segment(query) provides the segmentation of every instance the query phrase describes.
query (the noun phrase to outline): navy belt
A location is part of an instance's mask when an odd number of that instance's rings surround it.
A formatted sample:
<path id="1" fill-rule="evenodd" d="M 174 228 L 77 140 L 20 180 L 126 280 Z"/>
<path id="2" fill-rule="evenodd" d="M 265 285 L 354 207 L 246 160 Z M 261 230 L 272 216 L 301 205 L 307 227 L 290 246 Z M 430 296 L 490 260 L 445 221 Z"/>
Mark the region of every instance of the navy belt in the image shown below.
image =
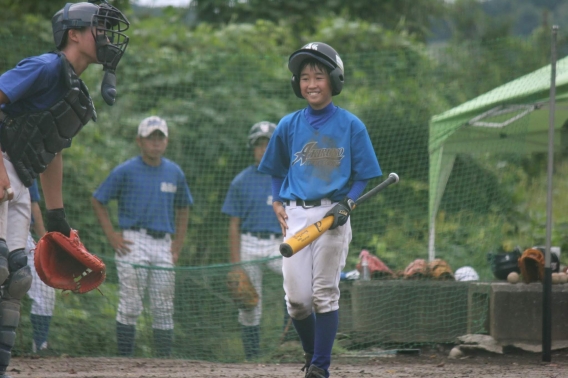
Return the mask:
<path id="1" fill-rule="evenodd" d="M 293 206 L 307 208 L 305 209 L 324 205 L 330 205 L 334 202 L 326 198 L 323 199 L 313 200 L 284 200 L 284 204 L 288 206 Z"/>
<path id="2" fill-rule="evenodd" d="M 251 236 L 261 239 L 267 240 L 272 239 L 277 239 L 282 237 L 282 234 L 278 233 L 266 232 L 247 232 L 244 234 Z"/>
<path id="3" fill-rule="evenodd" d="M 167 232 L 151 230 L 152 229 L 147 229 L 139 227 L 131 227 L 127 230 L 140 231 L 144 233 L 145 233 L 153 238 L 157 239 L 161 239 L 165 238 L 168 234 Z"/>

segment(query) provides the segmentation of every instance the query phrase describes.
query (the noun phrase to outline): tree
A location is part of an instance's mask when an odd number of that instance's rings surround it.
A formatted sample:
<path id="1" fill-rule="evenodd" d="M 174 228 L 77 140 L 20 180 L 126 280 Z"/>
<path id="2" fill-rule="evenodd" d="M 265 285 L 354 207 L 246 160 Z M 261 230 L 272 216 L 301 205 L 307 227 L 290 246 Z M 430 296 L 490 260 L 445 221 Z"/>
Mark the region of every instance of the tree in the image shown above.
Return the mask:
<path id="1" fill-rule="evenodd" d="M 429 33 L 432 19 L 442 17 L 445 11 L 444 0 L 384 0 L 380 1 L 370 0 L 347 1 L 333 0 L 248 0 L 244 1 L 224 0 L 197 0 L 192 3 L 197 11 L 199 21 L 222 25 L 232 22 L 241 23 L 250 23 L 260 19 L 268 20 L 276 23 L 289 22 L 297 34 L 315 32 L 316 18 L 341 15 L 349 20 L 360 20 L 383 25 L 387 29 L 398 29 L 406 31 L 414 35 L 420 40 L 425 40 Z"/>

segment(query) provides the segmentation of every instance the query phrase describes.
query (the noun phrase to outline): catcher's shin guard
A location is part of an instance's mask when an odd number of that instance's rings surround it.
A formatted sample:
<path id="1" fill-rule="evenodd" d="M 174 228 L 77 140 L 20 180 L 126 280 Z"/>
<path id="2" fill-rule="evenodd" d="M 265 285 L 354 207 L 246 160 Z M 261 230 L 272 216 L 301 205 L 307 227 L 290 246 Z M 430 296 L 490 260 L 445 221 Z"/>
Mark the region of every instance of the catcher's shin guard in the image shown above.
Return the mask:
<path id="1" fill-rule="evenodd" d="M 5 240 L 4 239 L 0 239 L 0 285 L 4 283 L 5 282 L 9 275 L 9 270 L 8 261 L 9 251 Z"/>
<path id="2" fill-rule="evenodd" d="M 170 357 L 171 353 L 173 338 L 173 330 L 171 329 L 166 330 L 158 329 L 154 328 L 153 331 L 155 352 L 157 357 Z"/>
<path id="3" fill-rule="evenodd" d="M 4 296 L 8 295 L 11 298 L 18 299 L 22 299 L 29 290 L 32 283 L 32 278 L 31 269 L 27 264 L 27 257 L 24 249 L 18 249 L 9 253 L 8 262 L 10 273 L 8 280 L 4 286 Z"/>
<path id="4" fill-rule="evenodd" d="M 20 300 L 3 296 L 0 302 L 0 377 L 4 377 L 4 374 L 9 364 L 11 357 L 11 351 L 15 343 L 16 331 L 19 323 L 20 313 Z"/>

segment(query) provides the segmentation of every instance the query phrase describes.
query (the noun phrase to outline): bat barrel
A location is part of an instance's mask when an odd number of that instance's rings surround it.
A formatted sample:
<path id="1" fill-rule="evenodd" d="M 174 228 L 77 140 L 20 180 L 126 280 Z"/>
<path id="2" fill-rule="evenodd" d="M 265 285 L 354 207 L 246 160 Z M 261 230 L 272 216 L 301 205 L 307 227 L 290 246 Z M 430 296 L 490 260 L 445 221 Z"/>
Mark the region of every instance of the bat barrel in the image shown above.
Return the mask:
<path id="1" fill-rule="evenodd" d="M 281 243 L 279 248 L 280 250 L 281 255 L 284 257 L 291 257 L 294 253 L 292 248 L 289 244 L 285 243 Z"/>

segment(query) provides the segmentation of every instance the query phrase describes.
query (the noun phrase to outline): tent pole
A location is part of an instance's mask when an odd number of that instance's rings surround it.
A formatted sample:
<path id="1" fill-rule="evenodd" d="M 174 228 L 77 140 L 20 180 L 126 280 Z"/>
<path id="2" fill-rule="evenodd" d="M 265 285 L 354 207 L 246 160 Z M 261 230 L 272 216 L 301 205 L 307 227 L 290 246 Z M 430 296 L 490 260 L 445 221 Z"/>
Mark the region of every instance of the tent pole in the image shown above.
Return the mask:
<path id="1" fill-rule="evenodd" d="M 552 287 L 551 268 L 551 240 L 552 218 L 552 182 L 554 155 L 554 128 L 556 85 L 556 44 L 558 29 L 558 25 L 552 26 L 551 51 L 551 74 L 549 118 L 548 143 L 547 183 L 547 201 L 546 238 L 545 263 L 545 273 L 543 285 L 543 302 L 542 339 L 542 360 L 546 362 L 551 362 L 551 343 L 552 339 L 551 326 Z"/>
<path id="2" fill-rule="evenodd" d="M 428 257 L 429 261 L 433 261 L 435 258 L 435 216 L 433 216 L 430 223 L 429 237 L 428 250 Z"/>

